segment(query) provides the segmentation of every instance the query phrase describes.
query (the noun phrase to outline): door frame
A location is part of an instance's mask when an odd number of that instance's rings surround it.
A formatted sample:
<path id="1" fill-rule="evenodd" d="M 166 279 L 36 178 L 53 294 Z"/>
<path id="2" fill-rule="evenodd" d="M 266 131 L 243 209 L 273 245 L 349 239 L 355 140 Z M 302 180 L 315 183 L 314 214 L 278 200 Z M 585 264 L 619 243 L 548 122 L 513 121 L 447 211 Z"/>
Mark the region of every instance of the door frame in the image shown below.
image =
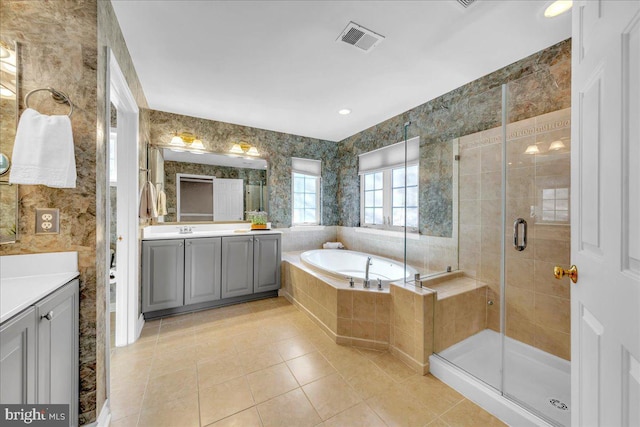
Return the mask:
<path id="1" fill-rule="evenodd" d="M 137 260 L 139 259 L 138 230 L 138 211 L 137 206 L 139 186 L 139 109 L 113 52 L 109 48 L 108 61 L 108 99 L 116 108 L 118 113 L 117 128 L 117 166 L 118 170 L 117 193 L 117 226 L 118 236 L 116 256 L 117 261 L 116 276 L 116 309 L 115 344 L 118 348 L 135 342 L 144 324 L 144 318 L 139 312 L 139 268 Z M 110 107 L 107 113 L 110 117 Z M 111 223 L 107 222 L 107 228 Z"/>

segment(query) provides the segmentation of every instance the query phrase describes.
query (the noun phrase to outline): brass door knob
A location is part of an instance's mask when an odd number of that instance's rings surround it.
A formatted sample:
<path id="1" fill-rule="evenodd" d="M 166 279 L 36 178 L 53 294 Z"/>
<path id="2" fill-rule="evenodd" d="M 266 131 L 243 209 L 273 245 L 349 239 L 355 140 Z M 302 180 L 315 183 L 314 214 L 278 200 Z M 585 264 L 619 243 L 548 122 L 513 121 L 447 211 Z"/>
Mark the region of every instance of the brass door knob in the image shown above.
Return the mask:
<path id="1" fill-rule="evenodd" d="M 117 240 L 120 241 L 124 240 L 123 239 L 123 237 L 122 236 L 118 236 Z"/>
<path id="2" fill-rule="evenodd" d="M 555 266 L 554 269 L 554 275 L 556 279 L 560 279 L 565 275 L 569 277 L 573 283 L 577 283 L 578 279 L 578 270 L 576 266 L 572 265 L 568 270 L 564 270 L 563 268 L 559 266 Z"/>

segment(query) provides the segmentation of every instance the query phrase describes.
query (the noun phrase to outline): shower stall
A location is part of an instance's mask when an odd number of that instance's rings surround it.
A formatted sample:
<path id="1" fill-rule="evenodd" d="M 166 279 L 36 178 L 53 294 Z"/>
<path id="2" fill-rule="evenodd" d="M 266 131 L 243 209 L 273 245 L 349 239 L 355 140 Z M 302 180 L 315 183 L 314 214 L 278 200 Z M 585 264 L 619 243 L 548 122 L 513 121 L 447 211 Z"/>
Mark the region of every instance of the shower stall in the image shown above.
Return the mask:
<path id="1" fill-rule="evenodd" d="M 554 66 L 480 93 L 470 95 L 455 107 L 464 110 L 466 130 L 450 140 L 453 158 L 453 238 L 458 240 L 458 268 L 465 280 L 465 286 L 457 290 L 437 291 L 434 306 L 432 372 L 441 372 L 443 367 L 475 382 L 477 386 L 522 412 L 534 415 L 551 425 L 570 426 L 570 290 L 567 282 L 554 280 L 553 265 L 568 265 L 570 260 L 570 152 L 571 146 L 570 77 L 556 74 Z"/>

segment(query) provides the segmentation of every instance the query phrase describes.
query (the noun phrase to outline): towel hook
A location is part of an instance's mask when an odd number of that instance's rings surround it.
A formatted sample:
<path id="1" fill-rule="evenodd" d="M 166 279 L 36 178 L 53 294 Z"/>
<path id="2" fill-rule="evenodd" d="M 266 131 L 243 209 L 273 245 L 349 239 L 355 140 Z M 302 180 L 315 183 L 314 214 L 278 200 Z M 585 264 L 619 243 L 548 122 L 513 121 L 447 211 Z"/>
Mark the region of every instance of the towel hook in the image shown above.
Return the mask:
<path id="1" fill-rule="evenodd" d="M 68 115 L 70 118 L 73 112 L 74 107 L 68 96 L 63 92 L 57 90 L 50 87 L 45 88 L 40 88 L 32 90 L 26 94 L 25 99 L 25 104 L 27 108 L 30 108 L 28 102 L 31 95 L 36 92 L 41 91 L 49 91 L 53 100 L 57 103 L 61 104 L 65 104 L 69 105 L 70 109 Z"/>

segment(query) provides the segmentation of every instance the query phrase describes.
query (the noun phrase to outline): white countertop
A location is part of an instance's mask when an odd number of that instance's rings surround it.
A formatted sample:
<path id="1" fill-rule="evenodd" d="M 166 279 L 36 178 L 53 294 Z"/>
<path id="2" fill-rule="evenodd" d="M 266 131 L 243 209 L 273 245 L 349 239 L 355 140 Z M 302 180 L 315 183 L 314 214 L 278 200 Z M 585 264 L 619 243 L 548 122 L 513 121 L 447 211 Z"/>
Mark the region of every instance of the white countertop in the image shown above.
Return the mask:
<path id="1" fill-rule="evenodd" d="M 282 234 L 281 231 L 271 229 L 257 230 L 251 230 L 249 223 L 225 224 L 178 224 L 148 226 L 143 229 L 143 240 L 176 239 L 183 239 L 213 237 L 234 236 L 270 234 Z M 179 230 L 183 227 L 191 227 L 192 233 L 181 233 Z"/>
<path id="2" fill-rule="evenodd" d="M 37 302 L 79 275 L 77 259 L 77 252 L 59 252 L 53 253 L 0 256 L 0 324 Z"/>

